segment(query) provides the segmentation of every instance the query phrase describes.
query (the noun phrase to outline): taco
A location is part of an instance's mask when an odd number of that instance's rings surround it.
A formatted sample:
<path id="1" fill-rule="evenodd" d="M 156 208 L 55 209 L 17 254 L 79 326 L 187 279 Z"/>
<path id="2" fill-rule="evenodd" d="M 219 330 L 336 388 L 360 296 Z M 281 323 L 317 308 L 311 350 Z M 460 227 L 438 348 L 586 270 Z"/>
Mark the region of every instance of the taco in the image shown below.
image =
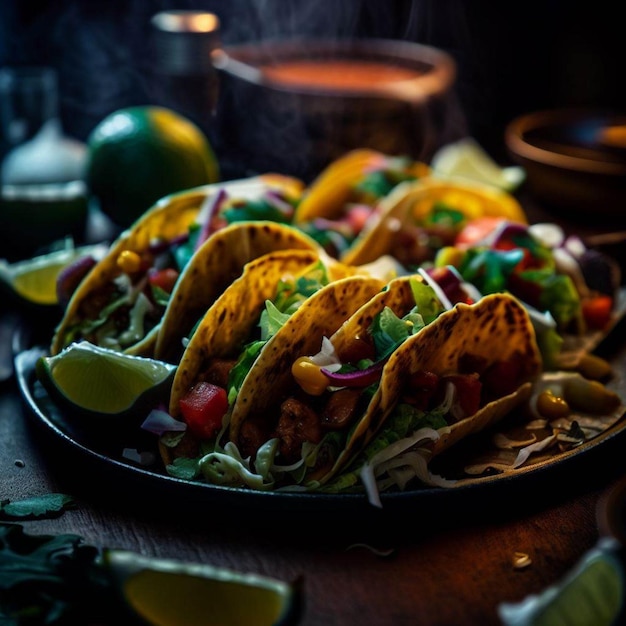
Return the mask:
<path id="1" fill-rule="evenodd" d="M 453 245 L 439 250 L 434 260 L 434 267 L 454 266 L 460 279 L 472 285 L 479 295 L 500 292 L 511 292 L 530 310 L 544 358 L 544 367 L 548 369 L 573 367 L 603 339 L 624 313 L 624 304 L 619 302 L 619 289 L 621 282 L 621 271 L 616 262 L 600 252 L 589 248 L 577 237 L 567 237 L 558 225 L 546 223 L 527 225 L 501 218 L 489 221 L 482 219 L 470 221 L 459 233 Z"/>
<path id="2" fill-rule="evenodd" d="M 542 362 L 531 321 L 524 307 L 510 294 L 492 294 L 471 305 L 461 303 L 439 316 L 436 321 L 405 341 L 390 357 L 384 368 L 380 386 L 372 403 L 369 420 L 359 423 L 337 463 L 347 469 L 324 488 L 329 491 L 341 491 L 352 488 L 362 480 L 370 491 L 382 490 L 393 485 L 403 486 L 409 480 L 423 476 L 423 464 L 460 441 L 496 423 L 528 398 L 542 370 Z"/>
<path id="3" fill-rule="evenodd" d="M 352 150 L 328 166 L 304 191 L 295 211 L 293 223 L 316 240 L 332 256 L 342 259 L 367 222 L 376 219 L 381 201 L 391 193 L 393 189 L 407 181 L 415 181 L 429 174 L 430 169 L 426 164 L 403 157 L 391 156 L 369 149 Z"/>
<path id="4" fill-rule="evenodd" d="M 230 409 L 237 399 L 240 388 L 265 351 L 280 357 L 284 341 L 292 341 L 295 334 L 308 336 L 319 327 L 330 333 L 359 306 L 380 290 L 383 284 L 379 279 L 363 276 L 351 276 L 352 269 L 332 261 L 328 265 L 313 252 L 292 250 L 271 253 L 248 264 L 241 275 L 218 299 L 205 314 L 190 340 L 181 359 L 172 386 L 169 407 L 170 416 L 184 419 L 188 426 L 184 444 L 185 448 L 198 444 L 204 448 L 215 445 L 224 420 L 228 420 Z M 179 454 L 162 442 L 161 449 L 164 459 L 174 458 Z"/>
<path id="5" fill-rule="evenodd" d="M 271 453 L 273 479 L 282 485 L 297 484 L 307 486 L 316 481 L 322 482 L 332 472 L 337 472 L 341 464 L 338 460 L 343 450 L 350 447 L 351 433 L 363 423 L 371 421 L 372 399 L 380 382 L 384 363 L 399 345 L 431 323 L 444 311 L 443 305 L 421 276 L 395 278 L 343 322 L 332 335 L 320 326 L 315 332 L 283 334 L 278 359 L 275 352 L 265 352 L 244 382 L 232 412 L 230 427 L 230 437 L 243 457 L 251 457 L 258 472 L 258 457 L 267 460 L 269 446 Z"/>
<path id="6" fill-rule="evenodd" d="M 471 220 L 481 217 L 492 217 L 505 218 L 516 223 L 527 224 L 526 215 L 516 199 L 505 191 L 479 184 L 448 182 L 422 176 L 418 181 L 402 183 L 381 204 L 378 218 L 367 223 L 351 246 L 342 257 L 342 262 L 357 265 L 371 262 L 383 255 L 393 255 L 409 272 L 433 259 L 439 249 L 453 243 L 460 230 Z"/>
<path id="7" fill-rule="evenodd" d="M 296 229 L 289 226 L 268 221 L 234 223 L 216 232 L 196 251 L 184 269 L 169 298 L 156 339 L 155 358 L 177 363 L 183 351 L 183 339 L 188 336 L 192 329 L 221 293 L 239 276 L 247 263 L 268 253 L 283 250 L 310 250 L 316 258 L 320 247 L 311 239 Z"/>
<path id="8" fill-rule="evenodd" d="M 106 255 L 84 277 L 72 295 L 53 337 L 50 351 L 52 356 L 74 341 L 84 339 L 101 346 L 144 356 L 152 356 L 161 319 L 171 292 L 181 272 L 195 251 L 217 226 L 214 221 L 217 202 L 226 195 L 243 203 L 263 198 L 268 194 L 292 194 L 297 182 L 286 177 L 268 175 L 229 183 L 209 185 L 171 195 L 162 199 L 117 238 Z"/>

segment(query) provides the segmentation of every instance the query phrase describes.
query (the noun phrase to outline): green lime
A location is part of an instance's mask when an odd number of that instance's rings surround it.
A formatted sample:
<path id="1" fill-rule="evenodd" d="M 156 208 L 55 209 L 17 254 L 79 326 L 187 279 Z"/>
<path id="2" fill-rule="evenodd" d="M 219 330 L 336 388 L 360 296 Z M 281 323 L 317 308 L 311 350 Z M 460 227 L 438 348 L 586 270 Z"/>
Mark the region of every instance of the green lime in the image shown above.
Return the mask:
<path id="1" fill-rule="evenodd" d="M 55 401 L 64 408 L 81 415 L 126 417 L 132 415 L 145 418 L 150 409 L 167 400 L 176 366 L 164 362 L 143 357 L 128 355 L 83 341 L 71 344 L 55 356 L 41 356 L 36 363 L 37 377 Z"/>
<path id="2" fill-rule="evenodd" d="M 299 585 L 255 574 L 238 572 L 205 564 L 194 564 L 168 559 L 151 558 L 128 551 L 108 549 L 103 552 L 102 562 L 112 575 L 126 603 L 149 624 L 157 626 L 246 626 L 252 624 L 256 626 L 270 626 L 296 624 L 299 616 L 301 604 Z"/>
<path id="3" fill-rule="evenodd" d="M 58 305 L 57 288 L 57 279 L 62 270 L 74 261 L 85 256 L 91 256 L 96 260 L 101 259 L 109 247 L 104 244 L 95 244 L 89 246 L 85 246 L 52 252 L 47 254 L 9 264 L 5 260 L 0 260 L 0 283 L 9 294 L 18 300 L 19 304 L 47 307 L 53 307 Z"/>
<path id="4" fill-rule="evenodd" d="M 549 588 L 537 596 L 531 596 L 519 604 L 501 605 L 500 614 L 506 626 L 613 626 L 622 622 L 618 620 L 624 601 L 624 576 L 621 562 L 617 554 L 611 546 L 599 546 L 586 554 L 572 572 L 559 584 Z"/>
<path id="5" fill-rule="evenodd" d="M 174 192 L 219 181 L 218 162 L 207 138 L 197 126 L 179 114 L 167 108 L 151 106 L 138 106 L 118 110 L 104 118 L 92 131 L 87 139 L 88 153 L 86 178 L 92 195 L 98 200 L 101 210 L 119 226 L 125 227 L 130 225 L 159 199 Z"/>
<path id="6" fill-rule="evenodd" d="M 521 166 L 500 167 L 482 147 L 473 138 L 466 138 L 442 147 L 433 157 L 431 161 L 431 166 L 434 176 L 438 178 L 468 180 L 496 187 L 512 193 L 525 180 L 525 171 Z"/>

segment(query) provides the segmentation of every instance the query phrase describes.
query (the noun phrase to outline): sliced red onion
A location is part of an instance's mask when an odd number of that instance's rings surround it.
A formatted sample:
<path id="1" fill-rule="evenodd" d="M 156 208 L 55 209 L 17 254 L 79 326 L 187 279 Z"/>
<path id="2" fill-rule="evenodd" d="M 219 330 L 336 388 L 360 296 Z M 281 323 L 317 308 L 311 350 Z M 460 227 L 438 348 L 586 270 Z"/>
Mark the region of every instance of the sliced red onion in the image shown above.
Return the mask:
<path id="1" fill-rule="evenodd" d="M 217 191 L 217 193 L 207 196 L 202 205 L 199 213 L 198 220 L 201 225 L 200 232 L 196 244 L 196 249 L 202 245 L 214 231 L 213 221 L 219 212 L 228 196 L 226 190 L 222 188 Z"/>
<path id="2" fill-rule="evenodd" d="M 153 465 L 156 460 L 154 453 L 147 451 L 140 451 L 136 449 L 132 448 L 124 448 L 122 452 L 122 457 L 133 462 L 143 466 L 148 466 Z"/>
<path id="3" fill-rule="evenodd" d="M 487 236 L 488 245 L 492 247 L 496 246 L 499 242 L 508 237 L 512 237 L 518 235 L 524 235 L 528 233 L 528 228 L 526 225 L 516 222 L 503 221 L 498 224 L 494 231 Z"/>
<path id="4" fill-rule="evenodd" d="M 162 409 L 153 409 L 141 425 L 142 429 L 160 436 L 167 432 L 182 432 L 186 430 L 187 426 L 185 422 L 173 418 L 169 413 Z"/>
<path id="5" fill-rule="evenodd" d="M 149 243 L 149 252 L 155 255 L 160 254 L 169 250 L 174 246 L 182 244 L 186 242 L 189 237 L 188 233 L 185 233 L 178 236 L 168 240 L 160 239 L 155 239 Z"/>
<path id="6" fill-rule="evenodd" d="M 62 307 L 66 307 L 74 292 L 83 279 L 96 264 L 96 260 L 92 255 L 87 255 L 78 258 L 62 269 L 57 276 L 56 287 L 57 300 Z"/>
<path id="7" fill-rule="evenodd" d="M 270 204 L 276 208 L 287 217 L 289 217 L 293 214 L 294 210 L 293 206 L 287 202 L 277 191 L 269 189 L 264 195 L 266 199 Z"/>
<path id="8" fill-rule="evenodd" d="M 321 372 L 328 378 L 331 386 L 342 387 L 365 387 L 376 382 L 380 379 L 380 373 L 384 366 L 385 361 L 383 360 L 375 363 L 367 368 L 347 373 L 334 372 L 329 369 L 321 368 Z"/>

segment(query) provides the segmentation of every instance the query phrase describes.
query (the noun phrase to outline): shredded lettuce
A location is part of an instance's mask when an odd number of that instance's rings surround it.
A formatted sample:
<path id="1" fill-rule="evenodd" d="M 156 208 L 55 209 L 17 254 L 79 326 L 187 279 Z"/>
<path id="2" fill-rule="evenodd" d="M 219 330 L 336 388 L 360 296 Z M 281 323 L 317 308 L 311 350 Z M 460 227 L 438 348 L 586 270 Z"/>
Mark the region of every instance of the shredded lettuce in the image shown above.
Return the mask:
<path id="1" fill-rule="evenodd" d="M 229 405 L 233 404 L 242 385 L 247 374 L 258 357 L 262 349 L 265 345 L 267 341 L 259 340 L 246 345 L 234 367 L 230 371 L 228 379 L 228 399 Z"/>
<path id="2" fill-rule="evenodd" d="M 265 304 L 265 309 L 262 313 L 260 322 L 261 332 L 261 338 L 266 341 L 279 331 L 291 316 L 290 313 L 282 313 L 271 300 L 267 300 Z"/>

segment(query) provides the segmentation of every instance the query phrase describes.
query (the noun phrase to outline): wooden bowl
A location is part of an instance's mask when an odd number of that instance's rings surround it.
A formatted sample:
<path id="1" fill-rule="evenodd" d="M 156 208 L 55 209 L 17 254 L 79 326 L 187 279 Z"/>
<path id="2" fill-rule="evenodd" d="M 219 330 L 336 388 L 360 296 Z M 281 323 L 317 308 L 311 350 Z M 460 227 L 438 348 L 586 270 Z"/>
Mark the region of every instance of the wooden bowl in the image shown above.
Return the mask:
<path id="1" fill-rule="evenodd" d="M 626 115 L 580 110 L 552 110 L 531 113 L 514 119 L 505 129 L 505 142 L 511 158 L 526 169 L 528 191 L 547 208 L 553 207 L 589 216 L 602 215 L 626 219 Z"/>

